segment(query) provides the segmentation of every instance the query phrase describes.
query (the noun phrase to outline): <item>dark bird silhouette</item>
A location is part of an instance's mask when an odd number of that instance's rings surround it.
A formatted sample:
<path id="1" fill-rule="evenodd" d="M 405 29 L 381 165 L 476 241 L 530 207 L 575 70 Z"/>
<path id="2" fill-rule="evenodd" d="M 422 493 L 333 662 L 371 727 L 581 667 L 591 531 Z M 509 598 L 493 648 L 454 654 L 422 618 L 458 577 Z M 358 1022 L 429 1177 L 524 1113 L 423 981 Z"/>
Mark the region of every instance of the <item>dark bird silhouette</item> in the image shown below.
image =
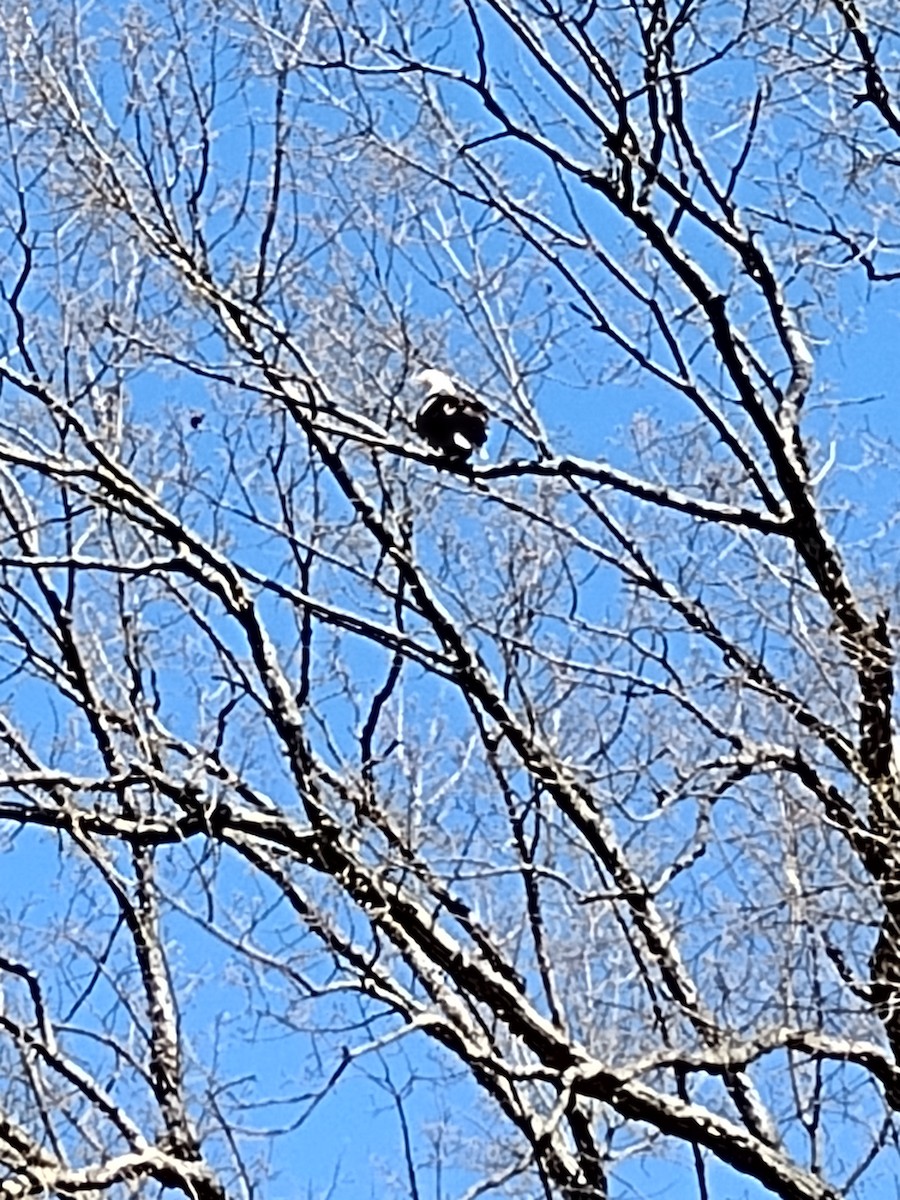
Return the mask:
<path id="1" fill-rule="evenodd" d="M 428 388 L 428 393 L 415 418 L 415 430 L 431 447 L 456 464 L 466 463 L 475 450 L 483 446 L 487 438 L 488 410 L 475 396 L 458 388 L 447 374 L 434 368 L 420 372 L 415 380 Z"/>

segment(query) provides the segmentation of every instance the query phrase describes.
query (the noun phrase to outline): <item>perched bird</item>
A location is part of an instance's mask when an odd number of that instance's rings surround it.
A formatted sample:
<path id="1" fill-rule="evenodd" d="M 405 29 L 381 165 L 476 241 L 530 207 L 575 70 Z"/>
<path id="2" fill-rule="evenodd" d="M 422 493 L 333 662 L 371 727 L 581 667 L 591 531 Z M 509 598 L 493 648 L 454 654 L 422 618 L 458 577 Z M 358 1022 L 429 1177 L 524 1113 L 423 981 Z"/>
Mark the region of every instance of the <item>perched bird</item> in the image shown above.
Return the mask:
<path id="1" fill-rule="evenodd" d="M 415 431 L 434 449 L 456 464 L 465 463 L 475 450 L 483 446 L 487 438 L 488 410 L 473 394 L 459 388 L 447 374 L 437 369 L 428 369 L 420 372 L 415 378 L 429 390 L 415 417 Z"/>

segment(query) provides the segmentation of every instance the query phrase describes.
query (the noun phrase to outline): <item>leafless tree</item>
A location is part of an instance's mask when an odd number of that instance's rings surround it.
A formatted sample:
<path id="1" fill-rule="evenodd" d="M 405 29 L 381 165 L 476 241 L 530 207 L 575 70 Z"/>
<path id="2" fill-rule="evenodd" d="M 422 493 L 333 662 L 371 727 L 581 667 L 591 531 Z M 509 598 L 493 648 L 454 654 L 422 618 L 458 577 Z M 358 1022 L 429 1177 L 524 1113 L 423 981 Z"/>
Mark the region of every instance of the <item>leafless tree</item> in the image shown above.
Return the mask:
<path id="1" fill-rule="evenodd" d="M 900 243 L 900 34 L 891 2 L 690 0 L 369 0 L 143 0 L 118 13 L 63 0 L 2 2 L 2 345 L 0 349 L 0 997 L 0 1195 L 252 1197 L 757 1197 L 822 1200 L 893 1195 L 900 1105 L 900 779 L 892 732 L 897 533 L 890 406 L 874 402 L 874 330 L 888 328 Z M 445 371 L 491 413 L 488 462 L 443 456 L 414 433 L 421 371 Z"/>

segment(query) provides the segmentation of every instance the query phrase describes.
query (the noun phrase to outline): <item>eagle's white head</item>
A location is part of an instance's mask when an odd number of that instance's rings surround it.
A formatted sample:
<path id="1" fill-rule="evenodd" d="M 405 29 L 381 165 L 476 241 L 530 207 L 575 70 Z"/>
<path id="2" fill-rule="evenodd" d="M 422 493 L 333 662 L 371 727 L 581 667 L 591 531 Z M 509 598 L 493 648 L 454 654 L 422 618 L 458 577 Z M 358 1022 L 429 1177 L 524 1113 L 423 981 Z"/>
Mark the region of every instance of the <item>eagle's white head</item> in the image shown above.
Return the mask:
<path id="1" fill-rule="evenodd" d="M 429 395 L 442 394 L 457 395 L 457 388 L 450 376 L 441 370 L 431 368 L 420 371 L 414 378 L 415 382 L 427 387 Z"/>

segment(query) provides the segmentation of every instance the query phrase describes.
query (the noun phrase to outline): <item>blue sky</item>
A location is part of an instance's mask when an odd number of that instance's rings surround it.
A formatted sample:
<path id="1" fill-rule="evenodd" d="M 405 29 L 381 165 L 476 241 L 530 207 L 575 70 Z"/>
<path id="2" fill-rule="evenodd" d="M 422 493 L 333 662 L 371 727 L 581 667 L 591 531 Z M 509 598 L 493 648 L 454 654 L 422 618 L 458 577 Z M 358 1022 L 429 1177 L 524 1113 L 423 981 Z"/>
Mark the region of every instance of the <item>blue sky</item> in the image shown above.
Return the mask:
<path id="1" fill-rule="evenodd" d="M 306 118 L 320 129 L 312 166 L 323 174 L 297 182 L 298 235 L 309 256 L 311 278 L 321 268 L 323 296 L 345 268 L 352 282 L 354 263 L 366 265 L 365 320 L 385 319 L 389 306 L 378 300 L 379 281 L 395 305 L 407 313 L 424 351 L 458 357 L 461 369 L 472 384 L 483 384 L 508 421 L 514 411 L 486 324 L 488 315 L 513 310 L 516 328 L 509 341 L 523 366 L 539 366 L 544 374 L 534 389 L 536 407 L 559 450 L 589 458 L 606 459 L 629 470 L 635 463 L 630 428 L 635 412 L 650 412 L 666 436 L 687 417 L 687 407 L 653 379 L 625 384 L 606 341 L 575 313 L 559 281 L 542 277 L 540 260 L 533 258 L 509 265 L 512 277 L 519 270 L 509 297 L 491 287 L 491 271 L 510 251 L 505 231 L 485 225 L 472 245 L 464 246 L 461 213 L 435 189 L 422 185 L 427 221 L 398 208 L 383 161 L 369 162 L 361 152 L 346 150 L 347 161 L 341 160 L 344 117 L 314 97 L 324 78 L 298 71 L 289 90 L 290 119 Z M 339 1064 L 342 1045 L 366 1042 L 370 1033 L 358 1026 L 362 1014 L 343 995 L 319 1004 L 316 1015 L 336 1026 L 315 1044 L 305 1027 L 311 1018 L 299 976 L 321 987 L 328 981 L 326 962 L 309 951 L 304 940 L 289 944 L 297 929 L 292 916 L 277 906 L 267 889 L 250 880 L 227 855 L 216 869 L 212 901 L 196 883 L 202 874 L 191 856 L 200 852 L 189 846 L 183 856 L 173 854 L 170 879 L 178 882 L 169 928 L 178 945 L 174 970 L 181 973 L 191 998 L 182 1015 L 199 1071 L 214 1062 L 229 1083 L 226 1093 L 241 1103 L 262 1102 L 247 1113 L 247 1124 L 255 1129 L 286 1128 L 310 1107 L 310 1099 Z M 343 1200 L 385 1195 L 382 1171 L 403 1178 L 401 1122 L 384 1071 L 403 1093 L 406 1118 L 419 1127 L 415 1143 L 423 1196 L 454 1200 L 476 1181 L 476 1161 L 469 1159 L 465 1138 L 482 1136 L 489 1117 L 474 1101 L 471 1087 L 457 1077 L 447 1084 L 445 1052 L 433 1050 L 421 1035 L 394 1043 L 382 1056 L 369 1055 L 348 1070 L 337 1088 L 314 1107 L 298 1128 L 279 1137 L 274 1155 L 276 1177 L 260 1191 L 269 1200 L 287 1200 L 296 1195 Z M 853 549 L 850 557 L 869 573 L 874 591 L 894 595 L 896 481 L 894 440 L 900 426 L 895 395 L 897 371 L 893 361 L 900 311 L 890 285 L 868 289 L 853 271 L 834 275 L 834 292 L 810 313 L 818 385 L 822 390 L 810 402 L 809 426 L 823 443 L 822 465 L 834 438 L 836 462 L 822 482 L 822 492 Z M 280 515 L 274 495 L 266 489 L 273 477 L 269 452 L 278 442 L 279 423 L 260 401 L 253 409 L 245 396 L 228 386 L 203 383 L 188 370 L 164 368 L 159 360 L 142 364 L 137 353 L 127 382 L 136 430 L 133 464 L 135 472 L 151 480 L 157 472 L 167 502 L 182 502 L 199 531 L 212 537 L 228 525 L 236 537 L 240 562 L 271 577 L 292 570 L 287 540 L 266 529 L 263 520 L 277 522 Z M 243 256 L 251 262 L 264 221 L 267 150 L 273 106 L 269 79 L 261 76 L 241 94 L 234 81 L 242 61 L 236 49 L 226 53 L 218 89 L 212 157 L 215 202 L 208 229 L 224 238 L 210 256 L 224 274 Z M 71 959 L 52 987 L 59 1012 L 64 1012 L 90 976 L 92 959 L 110 928 L 108 913 L 97 921 L 90 895 L 71 894 L 77 874 L 54 836 L 25 834 L 11 840 L 6 848 L 3 902 L 11 928 L 26 896 L 31 907 L 22 942 L 40 955 L 47 926 L 59 921 L 72 941 Z M 61 306 L 71 328 L 82 307 L 92 320 L 110 284 L 104 270 L 114 260 L 126 263 L 128 247 L 113 227 L 94 229 L 77 272 L 65 252 L 58 257 L 71 271 L 71 290 L 66 298 L 55 296 L 54 237 L 64 248 L 77 246 L 81 227 L 65 222 L 66 212 L 42 191 L 43 175 L 35 170 L 29 196 L 46 253 L 26 296 L 31 316 L 54 317 Z M 402 374 L 398 353 L 385 354 L 384 393 L 366 391 L 365 364 L 353 355 L 366 336 L 376 342 L 362 318 L 356 339 L 350 326 L 353 308 L 334 303 L 348 324 L 329 328 L 327 318 L 318 325 L 295 303 L 303 288 L 295 284 L 288 265 L 270 289 L 270 303 L 299 339 L 309 337 L 319 364 L 331 367 L 330 382 L 337 393 L 368 401 L 379 417 L 389 410 L 384 396 Z M 164 716 L 188 739 L 205 734 L 193 704 L 205 687 L 211 710 L 221 671 L 211 650 L 195 653 L 182 634 L 173 597 L 157 601 L 161 621 L 171 621 L 171 645 L 161 639 L 156 648 L 163 654 L 157 680 L 165 697 Z M 205 334 L 207 318 L 198 311 L 190 318 L 177 308 L 184 296 L 163 273 L 134 271 L 137 309 L 148 326 L 151 313 L 159 320 L 161 346 L 169 330 L 183 328 L 185 340 L 165 348 L 206 355 L 208 363 L 227 370 L 230 352 L 217 332 Z M 181 913 L 189 905 L 202 918 L 209 904 L 234 936 L 254 930 L 262 947 L 274 953 L 288 943 L 298 979 L 268 971 L 264 987 L 251 982 L 235 956 Z M 39 743 L 51 748 L 57 764 L 68 765 L 80 746 L 68 738 L 65 705 L 50 706 L 13 675 L 7 679 L 6 702 L 15 707 Z M 625 1162 L 619 1169 L 614 1197 L 691 1195 L 690 1164 L 682 1148 L 674 1156 L 678 1170 L 663 1155 Z M 244 767 L 248 776 L 277 801 L 296 808 L 275 747 L 263 737 L 256 744 L 246 732 L 253 727 L 248 715 L 248 724 L 233 723 L 225 751 Z M 502 535 L 516 528 L 480 526 L 481 518 L 461 517 L 460 488 L 446 479 L 435 487 L 430 476 L 409 469 L 403 480 L 412 495 L 429 499 L 447 524 L 454 518 L 485 538 L 485 562 L 498 550 Z M 333 689 L 323 682 L 320 711 L 327 726 L 318 740 L 322 755 L 338 766 L 344 753 L 349 757 L 361 715 L 337 681 Z M 314 589 L 332 601 L 389 617 L 389 606 L 375 588 L 342 570 L 323 566 L 316 575 Z M 405 704 L 408 715 L 433 722 L 437 732 L 465 727 L 456 705 L 412 668 Z M 358 638 L 344 660 L 353 692 L 368 700 L 385 674 L 389 656 Z M 586 230 L 647 279 L 646 264 L 639 264 L 621 222 L 599 203 L 586 208 Z M 465 829 L 478 795 L 474 773 L 464 775 L 441 809 L 452 829 Z M 472 68 L 472 39 L 458 23 L 451 34 L 424 38 L 442 62 Z M 104 45 L 97 68 L 106 101 L 117 116 L 122 106 L 115 37 Z M 583 585 L 598 624 L 613 611 L 623 595 L 614 580 L 600 574 Z M 283 647 L 293 646 L 297 636 L 296 613 L 270 597 L 263 605 L 271 633 Z M 365 231 L 393 220 L 405 239 L 392 256 L 381 244 L 372 250 L 356 228 L 342 226 L 339 217 L 358 218 Z M 753 1200 L 763 1192 L 720 1167 L 710 1171 L 710 1193 L 734 1200 Z M 626 321 L 620 290 L 605 293 L 601 265 L 572 251 L 571 260 L 604 297 L 608 312 Z M 384 188 L 362 212 L 357 194 L 340 192 L 340 181 L 350 182 L 355 169 L 372 171 L 372 180 Z M 457 1142 L 445 1148 L 440 1180 L 429 1158 L 436 1129 L 448 1113 L 457 1128 Z M 515 184 L 526 192 L 536 177 L 535 157 L 512 149 L 506 159 Z M 490 597 L 454 594 L 453 570 L 433 569 L 449 602 L 490 609 Z M 460 737 L 422 775 L 429 783 L 450 775 L 466 738 Z M 482 848 L 496 835 L 500 857 L 500 823 L 494 811 L 473 823 L 473 843 Z M 512 434 L 507 441 L 497 420 L 490 444 L 491 454 L 526 454 L 526 441 Z M 401 93 L 391 109 L 386 99 L 379 113 L 387 127 L 401 128 L 410 97 Z M 57 382 L 64 376 L 52 332 L 39 342 L 44 363 Z M 477 120 L 478 108 L 469 94 L 456 88 L 452 95 L 457 120 Z M 562 218 L 562 194 L 545 168 L 542 182 L 546 207 Z M 302 480 L 296 511 L 303 517 L 311 483 L 303 474 L 302 454 L 284 456 Z M 322 662 L 351 643 L 323 630 L 316 646 Z M 98 1014 L 115 1009 L 117 995 L 111 982 L 103 981 L 93 998 Z M 688 243 L 725 275 L 734 265 L 716 257 L 698 235 L 686 235 Z M 892 1175 L 889 1164 L 882 1174 L 874 1170 L 859 1198 L 881 1195 Z M 422 538 L 430 538 L 435 564 L 440 563 L 442 525 L 422 521 Z M 202 485 L 185 487 L 177 468 L 181 453 L 203 477 Z M 504 72 L 513 79 L 516 65 L 509 44 L 495 30 Z M 110 962 L 126 976 L 129 959 L 127 942 L 115 941 Z M 723 903 L 738 900 L 737 886 L 723 869 L 717 887 Z M 220 525 L 213 518 L 208 497 L 219 494 L 231 507 Z M 268 1138 L 247 1135 L 248 1158 L 268 1153 Z M 842 310 L 857 327 L 848 333 L 828 326 L 835 310 Z M 251 143 L 261 156 L 244 194 L 245 164 Z M 181 135 L 196 163 L 196 127 L 188 117 Z M 550 95 L 542 96 L 537 112 L 572 113 Z M 443 247 L 431 248 L 427 241 L 444 219 L 450 232 Z M 825 195 L 838 189 L 815 163 L 807 179 L 820 180 Z M 591 737 L 591 729 L 562 730 L 578 748 Z M 707 131 L 716 128 L 716 113 L 701 106 L 698 120 Z M 739 129 L 715 144 L 723 153 L 741 142 Z M 503 895 L 502 886 L 485 886 L 480 896 L 486 905 Z M 352 90 L 332 75 L 338 100 L 354 101 Z M 771 136 L 789 140 L 795 132 L 787 116 Z M 761 163 L 778 166 L 778 146 L 769 145 L 760 156 Z M 851 1157 L 856 1151 L 851 1132 L 834 1153 Z M 737 91 L 749 80 L 743 64 L 728 83 Z M 748 182 L 748 193 L 771 191 L 772 179 Z M 711 369 L 709 352 L 685 335 L 696 348 L 697 362 Z M 800 277 L 793 293 L 811 304 L 805 275 Z M 196 412 L 207 413 L 201 428 L 192 431 L 187 418 Z M 163 444 L 154 446 L 144 430 L 164 430 Z M 783 171 L 806 169 L 802 156 L 782 165 Z M 318 1068 L 307 1072 L 309 1050 L 320 1052 Z M 247 499 L 258 505 L 256 522 L 247 515 Z M 244 476 L 240 465 L 256 453 L 258 459 Z M 729 72 L 723 67 L 716 78 L 724 90 Z M 98 9 L 89 16 L 89 23 L 107 19 Z M 560 123 L 555 126 L 565 144 L 570 135 Z M 314 282 L 303 276 L 302 283 L 315 296 Z M 734 114 L 723 100 L 728 129 Z M 414 172 L 397 176 L 408 187 Z M 418 1077 L 416 1087 L 406 1094 L 409 1078 Z M 401 392 L 401 403 L 411 403 L 411 392 Z M 250 713 L 252 703 L 244 698 L 241 711 Z M 474 206 L 463 206 L 462 213 L 471 219 Z M 119 315 L 128 307 L 115 295 Z M 581 154 L 585 145 L 572 135 L 573 143 Z M 14 195 L 7 175 L 6 202 Z M 554 301 L 553 323 L 544 312 Z M 320 898 L 331 901 L 331 893 L 323 886 Z M 199 54 L 193 66 L 202 73 L 203 64 Z M 236 447 L 245 458 L 228 458 Z M 333 242 L 323 235 L 337 227 Z M 226 1148 L 218 1141 L 215 1148 L 225 1156 Z M 175 191 L 180 200 L 189 186 Z M 117 1029 L 127 1024 L 119 1013 Z M 333 498 L 325 482 L 322 493 Z"/>

